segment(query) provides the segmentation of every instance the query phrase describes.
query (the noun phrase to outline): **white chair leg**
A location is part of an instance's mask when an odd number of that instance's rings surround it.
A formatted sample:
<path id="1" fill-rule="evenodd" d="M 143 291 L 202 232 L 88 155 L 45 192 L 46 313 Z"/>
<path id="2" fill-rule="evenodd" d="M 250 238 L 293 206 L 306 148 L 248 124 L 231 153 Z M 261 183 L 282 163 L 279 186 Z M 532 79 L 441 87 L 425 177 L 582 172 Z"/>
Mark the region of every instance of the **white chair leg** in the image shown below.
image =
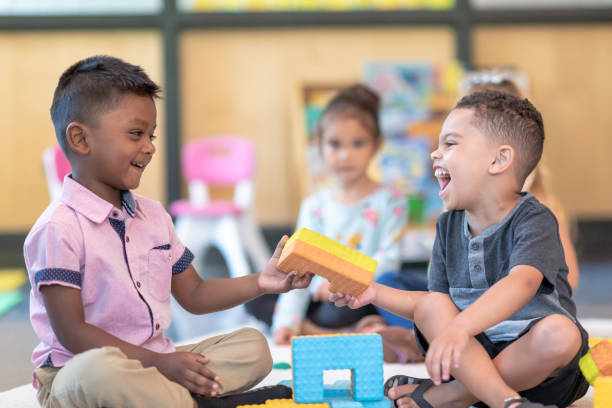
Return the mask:
<path id="1" fill-rule="evenodd" d="M 240 235 L 238 229 L 236 218 L 232 217 L 223 217 L 218 223 L 214 239 L 214 243 L 222 254 L 228 266 L 230 277 L 238 277 L 250 275 L 250 270 L 244 249 L 243 249 Z"/>
<path id="2" fill-rule="evenodd" d="M 238 227 L 241 239 L 249 256 L 253 262 L 257 270 L 260 271 L 264 269 L 271 257 L 271 253 L 260 229 L 250 211 L 248 210 L 238 217 Z"/>

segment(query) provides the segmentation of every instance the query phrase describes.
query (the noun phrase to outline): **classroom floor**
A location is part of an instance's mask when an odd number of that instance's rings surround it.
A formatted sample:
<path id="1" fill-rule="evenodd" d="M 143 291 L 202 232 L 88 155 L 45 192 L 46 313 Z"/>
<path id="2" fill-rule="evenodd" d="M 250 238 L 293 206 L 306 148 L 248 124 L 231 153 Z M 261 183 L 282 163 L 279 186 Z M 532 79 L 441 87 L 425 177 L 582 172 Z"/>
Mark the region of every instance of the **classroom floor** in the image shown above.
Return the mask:
<path id="1" fill-rule="evenodd" d="M 26 300 L 0 318 L 0 348 L 1 352 L 0 367 L 0 391 L 4 391 L 16 386 L 31 382 L 32 370 L 30 363 L 30 357 L 32 350 L 38 342 L 31 328 L 29 320 L 27 296 Z M 612 297 L 609 290 L 612 286 L 612 262 L 584 262 L 580 264 L 581 272 L 581 280 L 579 288 L 575 294 L 575 298 L 578 308 L 578 314 L 580 318 L 601 318 L 612 319 Z"/>

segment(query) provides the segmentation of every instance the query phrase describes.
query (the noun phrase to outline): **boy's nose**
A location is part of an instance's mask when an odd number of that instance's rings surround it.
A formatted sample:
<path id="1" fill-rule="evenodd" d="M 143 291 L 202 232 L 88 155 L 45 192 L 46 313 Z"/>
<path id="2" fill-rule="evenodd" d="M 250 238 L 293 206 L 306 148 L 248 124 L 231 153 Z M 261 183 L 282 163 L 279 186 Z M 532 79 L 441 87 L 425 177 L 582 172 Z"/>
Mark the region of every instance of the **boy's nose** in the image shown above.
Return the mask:
<path id="1" fill-rule="evenodd" d="M 156 151 L 156 148 L 152 141 L 149 140 L 145 145 L 144 150 L 145 153 L 153 155 Z"/>
<path id="2" fill-rule="evenodd" d="M 440 157 L 439 150 L 437 149 L 433 151 L 432 151 L 430 155 L 430 158 L 433 160 Z"/>

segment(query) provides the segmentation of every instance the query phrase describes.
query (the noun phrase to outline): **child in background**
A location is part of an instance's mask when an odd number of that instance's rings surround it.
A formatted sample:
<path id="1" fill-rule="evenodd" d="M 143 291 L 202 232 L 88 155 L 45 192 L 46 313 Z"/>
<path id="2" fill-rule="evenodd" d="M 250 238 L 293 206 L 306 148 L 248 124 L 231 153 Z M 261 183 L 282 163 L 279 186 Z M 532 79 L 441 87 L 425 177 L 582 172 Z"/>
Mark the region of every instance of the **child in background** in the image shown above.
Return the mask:
<path id="1" fill-rule="evenodd" d="M 396 276 L 400 268 L 400 238 L 407 219 L 404 196 L 397 191 L 383 187 L 368 177 L 367 168 L 382 142 L 378 119 L 379 99 L 377 94 L 364 85 L 354 85 L 339 92 L 324 109 L 318 124 L 316 139 L 320 146 L 325 165 L 335 177 L 335 187 L 317 192 L 302 203 L 296 228 L 306 227 L 338 241 L 376 259 L 378 264 L 375 278 L 381 278 L 386 272 Z M 359 310 L 337 308 L 328 301 L 328 282 L 317 275 L 311 283 L 310 291 L 301 290 L 281 295 L 276 304 L 272 327 L 275 341 L 279 344 L 289 344 L 291 336 L 298 334 L 314 334 L 353 330 L 366 330 L 376 326 L 386 340 L 384 320 L 379 317 L 355 328 L 364 316 L 378 315 L 373 306 Z M 394 329 L 386 348 L 386 360 L 406 362 L 419 358 L 412 330 L 412 322 L 401 319 L 409 328 L 401 330 L 401 335 Z M 410 289 L 424 288 L 424 284 Z"/>
<path id="2" fill-rule="evenodd" d="M 524 181 L 537 165 L 543 151 L 544 131 L 541 115 L 530 102 L 502 92 L 487 91 L 471 94 L 461 99 L 445 120 L 437 148 L 431 155 L 434 171 L 441 187 L 440 196 L 448 210 L 439 217 L 429 276 L 429 292 L 405 292 L 374 283 L 357 298 L 338 293 L 329 296 L 339 306 L 360 307 L 371 303 L 415 321 L 417 341 L 426 353 L 425 363 L 431 379 L 420 379 L 402 375 L 392 377 L 385 382 L 385 392 L 399 406 L 422 407 L 486 405 L 493 408 L 526 408 L 554 404 L 565 407 L 586 393 L 588 385 L 578 366 L 578 360 L 588 349 L 588 336 L 577 320 L 567 276 L 568 272 L 554 215 L 531 194 L 521 191 Z"/>
<path id="3" fill-rule="evenodd" d="M 527 178 L 522 190 L 531 192 L 539 201 L 550 209 L 557 218 L 559 226 L 559 232 L 565 256 L 565 258 L 569 271 L 568 276 L 568 280 L 573 291 L 576 290 L 579 283 L 579 267 L 575 249 L 570 234 L 567 218 L 563 207 L 559 201 L 547 186 L 546 179 L 546 170 L 541 160 L 534 170 Z M 498 70 L 484 70 L 472 74 L 464 79 L 460 85 L 460 94 L 466 95 L 485 90 L 495 90 L 508 93 L 519 98 L 524 98 L 524 93 L 510 75 Z"/>
<path id="4" fill-rule="evenodd" d="M 201 314 L 230 308 L 265 293 L 277 293 L 308 286 L 312 275 L 297 279 L 294 272 L 284 274 L 275 268 L 286 237 L 281 239 L 272 258 L 262 272 L 241 278 L 201 280 L 191 264 L 194 255 L 177 238 L 171 219 L 160 203 L 132 193 L 155 152 L 156 107 L 154 101 L 161 89 L 139 67 L 109 56 L 96 56 L 75 63 L 62 74 L 54 94 L 51 114 L 59 144 L 71 164 L 72 173 L 64 179 L 62 198 L 52 202 L 32 228 L 25 241 L 24 254 L 31 284 L 30 309 L 32 325 L 41 342 L 33 351 L 34 383 L 42 407 L 203 407 L 228 408 L 243 404 L 263 403 L 268 398 L 290 398 L 291 389 L 281 386 L 265 387 L 245 392 L 266 376 L 271 370 L 272 361 L 265 337 L 255 329 L 243 329 L 177 348 L 163 333 L 171 321 L 170 294 L 189 312 Z"/>

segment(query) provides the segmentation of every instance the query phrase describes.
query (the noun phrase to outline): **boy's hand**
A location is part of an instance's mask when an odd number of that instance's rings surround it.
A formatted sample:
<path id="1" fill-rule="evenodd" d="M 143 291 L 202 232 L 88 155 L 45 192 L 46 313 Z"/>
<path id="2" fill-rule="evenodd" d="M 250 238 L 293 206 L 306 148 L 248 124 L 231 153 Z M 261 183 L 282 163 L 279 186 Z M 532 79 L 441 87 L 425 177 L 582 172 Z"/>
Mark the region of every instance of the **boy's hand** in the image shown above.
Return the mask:
<path id="1" fill-rule="evenodd" d="M 425 363 L 429 374 L 435 385 L 440 385 L 442 381 L 450 380 L 451 368 L 458 368 L 460 360 L 461 354 L 467 345 L 470 337 L 468 331 L 461 327 L 451 325 L 431 342 L 425 358 Z"/>
<path id="2" fill-rule="evenodd" d="M 190 392 L 210 397 L 215 396 L 219 388 L 219 378 L 210 370 L 206 366 L 210 359 L 200 354 L 187 352 L 176 352 L 172 353 L 160 353 L 156 354 L 153 364 L 160 372 L 170 380 L 180 384 L 187 388 Z"/>
<path id="3" fill-rule="evenodd" d="M 289 238 L 285 235 L 280 240 L 270 260 L 262 272 L 260 272 L 257 281 L 258 287 L 262 293 L 282 293 L 294 289 L 300 289 L 308 287 L 313 277 L 313 273 L 306 273 L 301 277 L 297 277 L 297 271 L 292 271 L 287 274 L 277 269 L 278 262 L 283 247 Z"/>
<path id="4" fill-rule="evenodd" d="M 287 345 L 291 344 L 291 337 L 295 336 L 296 334 L 293 330 L 288 327 L 284 327 L 277 329 L 274 333 L 274 340 L 276 344 L 281 345 Z"/>
<path id="5" fill-rule="evenodd" d="M 329 287 L 330 283 L 327 281 L 325 281 L 320 284 L 315 292 L 312 297 L 314 301 L 326 302 L 330 301 L 329 297 L 330 297 Z"/>
<path id="6" fill-rule="evenodd" d="M 364 306 L 368 304 L 373 303 L 376 299 L 376 291 L 372 282 L 366 289 L 366 290 L 356 297 L 351 295 L 345 294 L 338 292 L 329 294 L 329 301 L 333 302 L 338 307 L 346 306 L 347 305 L 352 309 L 356 309 Z"/>

